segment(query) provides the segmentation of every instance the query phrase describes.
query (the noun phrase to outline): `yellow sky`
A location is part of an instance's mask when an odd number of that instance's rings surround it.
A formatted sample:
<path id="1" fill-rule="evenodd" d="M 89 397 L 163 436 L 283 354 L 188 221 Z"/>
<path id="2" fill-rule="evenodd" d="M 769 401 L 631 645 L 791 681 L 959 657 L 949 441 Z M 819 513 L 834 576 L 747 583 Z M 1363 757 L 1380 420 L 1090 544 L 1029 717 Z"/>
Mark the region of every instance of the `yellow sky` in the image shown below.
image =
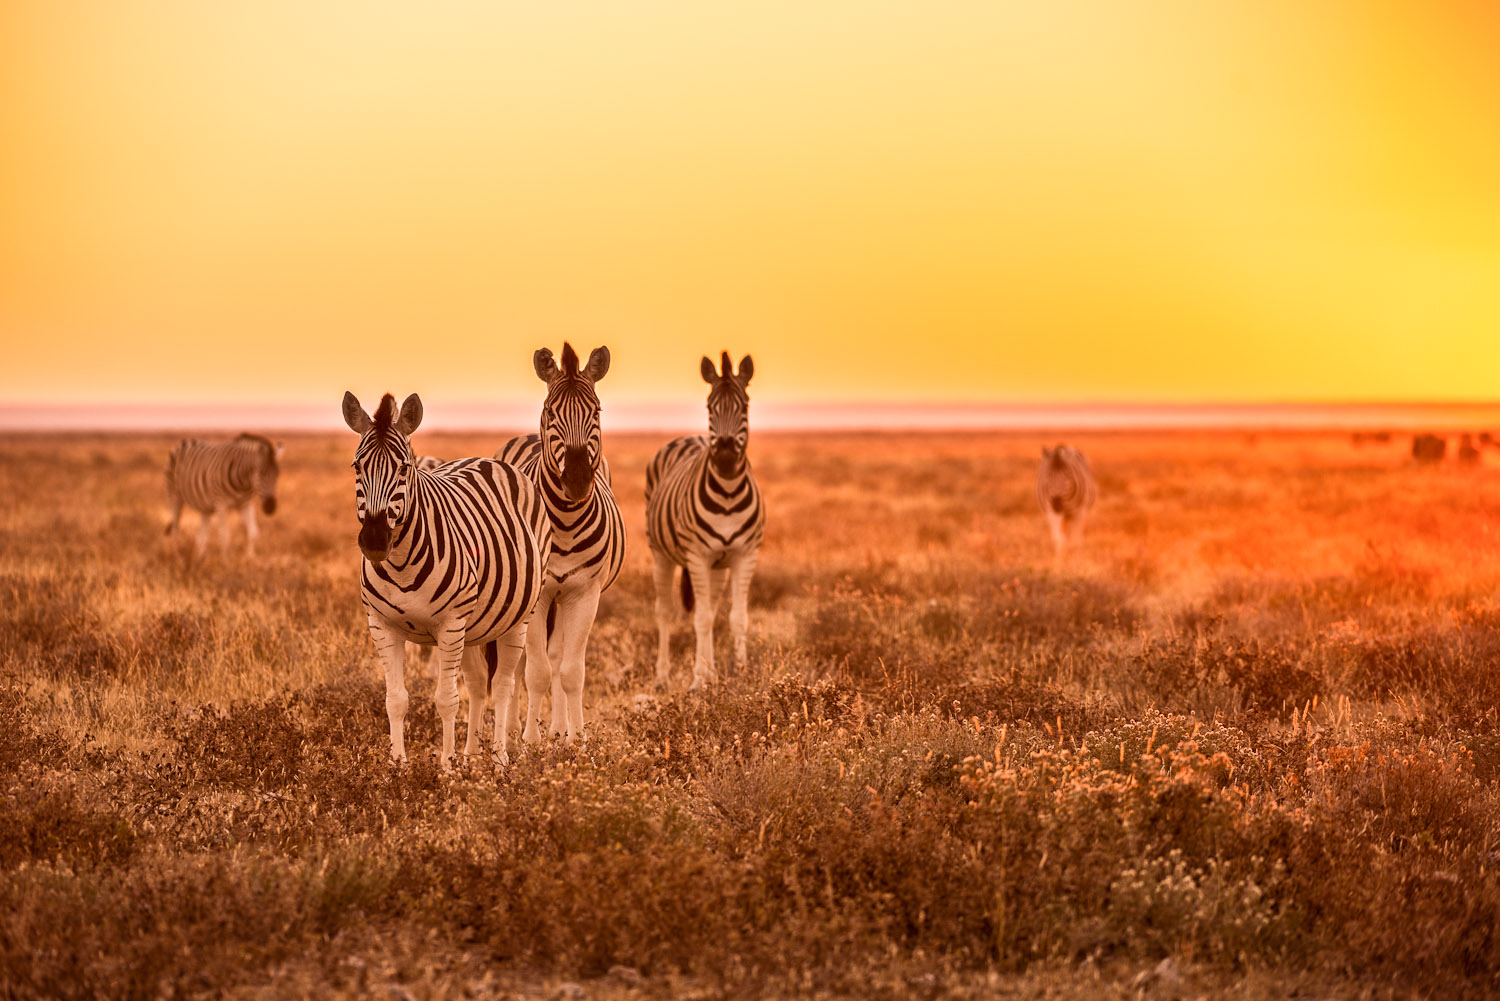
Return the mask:
<path id="1" fill-rule="evenodd" d="M 1491 3 L 1268 0 L 994 0 L 921 4 L 842 1 L 455 3 L 13 0 L 0 6 L 0 385 L 6 401 L 312 401 L 385 391 L 467 400 L 538 393 L 529 358 L 536 346 L 609 344 L 615 358 L 604 399 L 696 398 L 701 353 L 755 353 L 757 399 L 958 401 L 1494 398 L 1500 371 L 1500 17 Z"/>

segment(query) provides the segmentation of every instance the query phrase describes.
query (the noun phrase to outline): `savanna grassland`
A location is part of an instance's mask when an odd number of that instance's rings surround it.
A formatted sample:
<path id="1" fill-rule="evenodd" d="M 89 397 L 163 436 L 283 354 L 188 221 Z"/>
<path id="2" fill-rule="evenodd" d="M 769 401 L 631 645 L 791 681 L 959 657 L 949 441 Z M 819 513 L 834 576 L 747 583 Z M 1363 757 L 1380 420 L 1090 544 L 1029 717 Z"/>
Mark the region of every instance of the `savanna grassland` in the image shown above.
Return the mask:
<path id="1" fill-rule="evenodd" d="M 1056 566 L 1033 493 L 1037 435 L 754 435 L 751 454 L 771 519 L 752 596 L 750 665 L 704 695 L 687 693 L 691 630 L 680 623 L 673 691 L 651 695 L 655 637 L 641 490 L 645 461 L 666 436 L 609 436 L 606 443 L 631 537 L 626 571 L 603 603 L 589 653 L 587 744 L 524 749 L 500 772 L 486 760 L 439 771 L 430 676 L 413 682 L 406 766 L 389 764 L 383 683 L 358 603 L 351 434 L 288 438 L 276 517 L 262 519 L 261 556 L 217 555 L 193 564 L 187 538 L 163 539 L 166 436 L 14 436 L 0 443 L 0 997 L 321 997 L 1482 997 L 1500 990 L 1500 476 L 1491 468 L 1411 468 L 1398 441 L 1356 449 L 1344 434 L 1075 435 L 1099 472 L 1100 501 L 1081 552 Z M 490 453 L 503 437 L 417 434 L 418 451 L 443 457 Z"/>

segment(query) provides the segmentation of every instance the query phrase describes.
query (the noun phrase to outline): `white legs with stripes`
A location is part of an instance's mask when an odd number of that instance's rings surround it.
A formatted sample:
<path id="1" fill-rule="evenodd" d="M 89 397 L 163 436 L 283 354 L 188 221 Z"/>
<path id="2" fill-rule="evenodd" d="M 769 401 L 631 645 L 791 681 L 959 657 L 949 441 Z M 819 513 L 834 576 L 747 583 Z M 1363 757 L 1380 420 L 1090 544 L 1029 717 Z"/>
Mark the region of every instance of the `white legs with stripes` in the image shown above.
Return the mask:
<path id="1" fill-rule="evenodd" d="M 544 585 L 532 622 L 532 631 L 527 641 L 526 670 L 527 707 L 523 741 L 533 744 L 540 740 L 540 701 L 542 692 L 551 687 L 550 735 L 561 736 L 569 744 L 585 735 L 582 695 L 586 672 L 586 649 L 600 599 L 599 583 L 596 577 L 575 588 Z M 548 636 L 545 610 L 556 600 L 552 634 Z"/>
<path id="2" fill-rule="evenodd" d="M 459 702 L 458 677 L 461 670 L 469 696 L 468 731 L 463 753 L 469 757 L 481 751 L 479 738 L 490 680 L 483 645 L 464 646 L 464 624 L 460 622 L 434 628 L 438 641 L 432 660 L 435 665 L 434 703 L 442 730 L 440 762 L 447 769 L 454 753 Z M 406 641 L 382 619 L 371 614 L 368 618 L 377 653 L 385 669 L 387 710 L 393 760 L 405 760 L 404 723 L 410 699 L 405 681 Z M 495 715 L 494 754 L 500 764 L 508 763 L 508 741 L 511 718 L 511 694 L 525 641 L 526 625 L 519 625 L 496 641 L 498 654 L 494 682 Z"/>
<path id="3" fill-rule="evenodd" d="M 712 570 L 706 560 L 693 561 L 682 571 L 689 576 L 695 598 L 692 615 L 695 637 L 692 689 L 697 690 L 717 681 L 713 639 L 714 621 L 726 589 L 730 597 L 729 621 L 735 669 L 742 668 L 747 659 L 748 633 L 748 595 L 758 556 L 755 550 L 732 559 L 728 568 Z M 656 599 L 655 606 L 659 637 L 655 685 L 660 689 L 668 688 L 670 672 L 670 634 L 678 615 L 678 600 L 672 584 L 677 566 L 663 553 L 653 550 Z"/>

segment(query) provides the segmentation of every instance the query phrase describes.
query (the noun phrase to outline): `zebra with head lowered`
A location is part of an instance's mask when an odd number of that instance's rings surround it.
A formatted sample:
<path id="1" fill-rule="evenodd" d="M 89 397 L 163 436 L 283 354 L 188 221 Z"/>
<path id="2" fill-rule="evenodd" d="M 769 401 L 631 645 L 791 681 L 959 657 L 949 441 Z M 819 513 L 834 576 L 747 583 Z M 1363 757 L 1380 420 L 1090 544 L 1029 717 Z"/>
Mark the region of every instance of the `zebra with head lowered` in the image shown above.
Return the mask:
<path id="1" fill-rule="evenodd" d="M 1052 536 L 1055 557 L 1061 559 L 1066 541 L 1070 538 L 1075 544 L 1082 539 L 1083 525 L 1097 497 L 1097 485 L 1088 460 L 1079 449 L 1060 444 L 1053 448 L 1043 448 L 1037 476 L 1036 495 Z"/>
<path id="2" fill-rule="evenodd" d="M 384 396 L 372 419 L 351 393 L 344 394 L 343 415 L 349 427 L 361 436 L 354 456 L 356 512 L 362 525 L 357 539 L 362 553 L 361 596 L 373 640 L 385 669 L 392 758 L 405 758 L 404 721 L 409 699 L 405 683 L 405 640 L 436 647 L 437 675 L 434 699 L 442 726 L 441 763 L 451 760 L 458 703 L 457 676 L 461 664 L 470 696 L 465 755 L 476 753 L 486 694 L 497 672 L 494 752 L 500 763 L 506 763 L 511 698 L 517 667 L 542 581 L 544 557 L 550 541 L 550 525 L 536 487 L 513 466 L 487 458 L 456 459 L 431 472 L 418 467 L 408 438 L 420 423 L 424 409 L 416 393 L 398 407 L 390 393 Z"/>
<path id="3" fill-rule="evenodd" d="M 540 433 L 514 437 L 495 452 L 495 458 L 512 463 L 537 483 L 553 529 L 537 616 L 546 615 L 547 629 L 535 628 L 528 639 L 526 658 L 527 713 L 523 739 L 531 743 L 540 737 L 536 713 L 540 695 L 550 679 L 552 698 L 551 734 L 570 741 L 584 733 L 582 690 L 585 678 L 586 647 L 602 592 L 612 584 L 622 568 L 625 550 L 624 522 L 613 494 L 608 464 L 603 455 L 599 400 L 593 387 L 607 373 L 611 359 L 607 347 L 596 348 L 583 368 L 570 344 L 564 343 L 559 368 L 549 348 L 538 349 L 532 358 L 537 376 L 548 385 L 540 417 Z"/>
<path id="4" fill-rule="evenodd" d="M 169 456 L 165 472 L 165 483 L 170 506 L 170 519 L 165 532 L 170 536 L 178 529 L 183 506 L 189 505 L 201 513 L 195 552 L 200 558 L 206 550 L 211 521 L 219 517 L 221 549 L 227 551 L 229 542 L 228 511 L 238 509 L 245 525 L 247 555 L 253 556 L 258 530 L 254 509 L 257 498 L 267 516 L 275 513 L 277 504 L 276 491 L 282 445 L 261 436 L 245 433 L 227 443 L 215 444 L 198 439 L 183 439 Z"/>
<path id="5" fill-rule="evenodd" d="M 692 613 L 696 639 L 692 686 L 695 690 L 714 681 L 713 621 L 727 578 L 731 597 L 730 623 L 735 666 L 743 666 L 747 653 L 748 595 L 764 530 L 765 517 L 761 496 L 748 461 L 748 385 L 754 370 L 752 357 L 744 356 L 736 374 L 727 351 L 722 353 L 720 370 L 705 356 L 699 369 L 708 385 L 709 435 L 681 437 L 660 448 L 646 471 L 647 533 L 655 564 L 655 605 L 659 636 L 656 684 L 662 688 L 668 683 L 670 630 L 675 613 L 671 591 L 674 567 L 683 567 L 682 596 L 683 606 Z"/>

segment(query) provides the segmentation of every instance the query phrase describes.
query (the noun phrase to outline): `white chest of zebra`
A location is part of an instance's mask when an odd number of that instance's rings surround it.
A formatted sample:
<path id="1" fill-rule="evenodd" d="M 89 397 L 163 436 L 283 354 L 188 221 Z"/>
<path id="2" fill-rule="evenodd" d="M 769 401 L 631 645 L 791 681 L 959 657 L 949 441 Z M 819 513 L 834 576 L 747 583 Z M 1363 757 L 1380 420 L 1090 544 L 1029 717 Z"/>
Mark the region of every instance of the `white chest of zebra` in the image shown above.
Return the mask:
<path id="1" fill-rule="evenodd" d="M 1083 527 L 1097 498 L 1097 484 L 1087 457 L 1078 449 L 1060 444 L 1053 448 L 1043 448 L 1037 475 L 1037 498 L 1052 537 L 1055 559 L 1060 560 L 1069 541 L 1075 546 L 1082 541 Z"/>
<path id="2" fill-rule="evenodd" d="M 559 367 L 549 349 L 539 349 L 532 358 L 537 375 L 548 387 L 541 413 L 539 433 L 514 437 L 497 451 L 494 457 L 514 464 L 534 480 L 541 494 L 552 532 L 535 626 L 527 641 L 525 674 L 528 703 L 522 739 L 531 743 L 540 739 L 538 713 L 540 692 L 551 686 L 551 734 L 570 742 L 584 734 L 583 699 L 587 645 L 601 595 L 618 577 L 625 555 L 625 529 L 612 489 L 608 465 L 603 456 L 600 405 L 594 386 L 608 371 L 610 359 L 607 347 L 596 348 L 581 369 L 575 351 L 565 342 Z"/>
<path id="3" fill-rule="evenodd" d="M 374 643 L 384 667 L 392 757 L 405 758 L 404 721 L 409 700 L 405 680 L 405 640 L 436 646 L 435 702 L 442 729 L 440 759 L 446 767 L 452 756 L 459 698 L 457 680 L 461 668 L 470 697 L 465 755 L 477 753 L 486 694 L 493 692 L 495 703 L 494 754 L 502 763 L 508 760 L 508 724 L 516 671 L 543 579 L 544 555 L 550 543 L 550 526 L 538 490 L 515 466 L 485 458 L 458 459 L 429 472 L 418 468 L 408 438 L 421 422 L 422 404 L 414 393 L 397 409 L 393 396 L 385 395 L 372 420 L 353 395 L 346 392 L 342 408 L 347 425 L 361 436 L 354 458 L 356 509 L 360 521 L 361 597 Z"/>
<path id="4" fill-rule="evenodd" d="M 727 352 L 723 352 L 720 371 L 704 356 L 699 371 L 711 388 L 708 397 L 709 435 L 681 437 L 662 447 L 651 460 L 646 473 L 647 533 L 654 561 L 655 607 L 659 636 L 656 683 L 660 689 L 668 686 L 670 673 L 670 633 L 676 613 L 672 582 L 674 568 L 682 568 L 681 594 L 683 607 L 692 613 L 695 636 L 692 688 L 698 689 L 716 680 L 713 644 L 714 617 L 726 588 L 731 596 L 729 620 L 735 666 L 743 666 L 747 656 L 748 596 L 764 531 L 765 515 L 761 496 L 748 460 L 748 396 L 746 389 L 754 370 L 752 357 L 745 355 L 736 374 Z"/>

